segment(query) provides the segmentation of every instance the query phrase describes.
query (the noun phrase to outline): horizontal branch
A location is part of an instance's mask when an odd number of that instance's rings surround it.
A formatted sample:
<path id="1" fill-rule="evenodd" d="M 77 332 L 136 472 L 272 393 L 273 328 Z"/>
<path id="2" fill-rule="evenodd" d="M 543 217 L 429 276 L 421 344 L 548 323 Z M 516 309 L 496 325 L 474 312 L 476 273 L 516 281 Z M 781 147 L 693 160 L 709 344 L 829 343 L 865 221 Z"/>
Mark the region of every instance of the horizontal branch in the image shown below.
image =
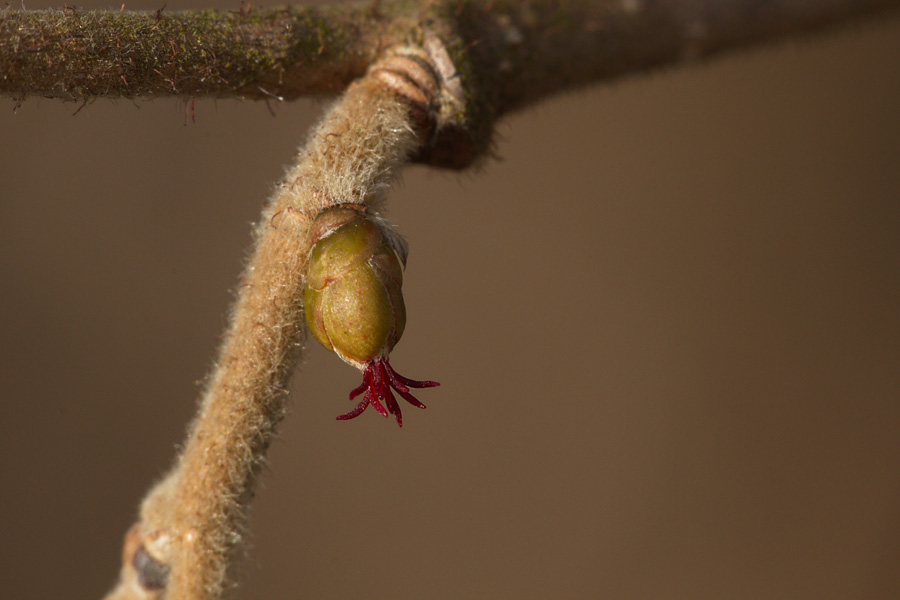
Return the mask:
<path id="1" fill-rule="evenodd" d="M 413 41 L 421 44 L 425 30 L 434 32 L 444 41 L 464 79 L 463 88 L 476 91 L 487 112 L 497 115 L 567 88 L 708 55 L 789 34 L 813 30 L 900 5 L 898 0 L 515 0 L 383 0 L 362 5 L 230 11 L 83 12 L 72 9 L 33 11 L 0 10 L 0 94 L 69 98 L 180 95 L 296 98 L 301 96 L 336 93 L 364 72 L 384 48 Z"/>
<path id="2" fill-rule="evenodd" d="M 205 95 L 262 98 L 272 95 L 291 100 L 300 96 L 340 92 L 353 79 L 362 75 L 378 53 L 379 39 L 396 21 L 387 22 L 379 12 L 360 6 L 293 8 L 229 12 L 209 10 L 178 12 L 81 12 L 74 9 L 38 11 L 0 10 L 0 93 L 62 98 L 159 96 L 164 95 L 199 96 Z"/>
<path id="3" fill-rule="evenodd" d="M 574 0 L 541 1 L 498 0 L 491 2 L 474 2 L 467 4 L 458 21 L 456 30 L 471 50 L 472 73 L 479 78 L 484 103 L 500 114 L 542 99 L 560 91 L 604 80 L 608 80 L 663 66 L 686 63 L 728 51 L 799 34 L 814 32 L 900 7 L 899 0 Z"/>

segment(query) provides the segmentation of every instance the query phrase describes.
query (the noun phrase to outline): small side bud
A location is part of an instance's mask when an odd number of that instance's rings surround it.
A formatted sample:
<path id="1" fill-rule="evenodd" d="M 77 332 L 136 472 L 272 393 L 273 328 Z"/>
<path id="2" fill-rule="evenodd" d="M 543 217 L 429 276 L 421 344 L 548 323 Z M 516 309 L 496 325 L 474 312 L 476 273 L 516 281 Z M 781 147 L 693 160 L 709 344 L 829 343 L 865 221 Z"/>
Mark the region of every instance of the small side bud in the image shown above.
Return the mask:
<path id="1" fill-rule="evenodd" d="M 150 591 L 156 591 L 165 589 L 168 579 L 169 571 L 169 567 L 152 557 L 143 546 L 139 546 L 136 551 L 132 561 L 132 565 L 135 569 L 138 582 L 143 589 Z"/>
<path id="2" fill-rule="evenodd" d="M 136 523 L 127 531 L 123 547 L 123 568 L 129 575 L 123 575 L 123 581 L 133 577 L 133 581 L 139 586 L 143 593 L 140 597 L 157 598 L 167 585 L 170 568 L 163 560 L 154 554 L 164 550 L 168 544 L 169 538 L 166 534 L 158 534 L 144 535 L 142 523 Z"/>
<path id="3" fill-rule="evenodd" d="M 401 289 L 403 265 L 406 257 L 405 243 L 385 225 L 362 212 L 344 207 L 324 210 L 312 225 L 317 238 L 310 252 L 304 296 L 305 318 L 311 333 L 321 344 L 347 362 L 363 371 L 363 384 L 351 392 L 350 399 L 364 393 L 363 398 L 354 409 L 338 418 L 344 420 L 356 417 L 371 405 L 382 415 L 394 414 L 398 424 L 402 427 L 402 415 L 392 389 L 416 407 L 425 408 L 409 391 L 410 387 L 437 387 L 437 382 L 411 380 L 398 375 L 388 363 L 389 354 L 402 335 L 406 322 L 406 312 Z"/>

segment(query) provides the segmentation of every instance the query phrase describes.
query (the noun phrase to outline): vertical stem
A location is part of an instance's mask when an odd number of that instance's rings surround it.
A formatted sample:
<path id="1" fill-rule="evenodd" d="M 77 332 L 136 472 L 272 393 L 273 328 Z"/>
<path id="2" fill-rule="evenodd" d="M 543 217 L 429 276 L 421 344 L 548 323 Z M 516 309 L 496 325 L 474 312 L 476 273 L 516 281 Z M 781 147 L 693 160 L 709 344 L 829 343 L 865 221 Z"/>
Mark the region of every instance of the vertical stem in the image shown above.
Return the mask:
<path id="1" fill-rule="evenodd" d="M 255 249 L 244 273 L 228 332 L 184 449 L 171 473 L 150 492 L 142 507 L 140 521 L 129 537 L 120 586 L 107 598 L 140 598 L 148 589 L 171 600 L 215 599 L 226 593 L 240 545 L 263 456 L 284 413 L 289 381 L 300 353 L 305 331 L 302 302 L 307 257 L 311 246 L 309 224 L 320 210 L 342 203 L 358 203 L 377 208 L 394 175 L 419 142 L 406 102 L 375 76 L 367 76 L 350 87 L 342 98 L 329 110 L 266 207 L 256 228 Z M 167 577 L 148 577 L 146 563 Z"/>

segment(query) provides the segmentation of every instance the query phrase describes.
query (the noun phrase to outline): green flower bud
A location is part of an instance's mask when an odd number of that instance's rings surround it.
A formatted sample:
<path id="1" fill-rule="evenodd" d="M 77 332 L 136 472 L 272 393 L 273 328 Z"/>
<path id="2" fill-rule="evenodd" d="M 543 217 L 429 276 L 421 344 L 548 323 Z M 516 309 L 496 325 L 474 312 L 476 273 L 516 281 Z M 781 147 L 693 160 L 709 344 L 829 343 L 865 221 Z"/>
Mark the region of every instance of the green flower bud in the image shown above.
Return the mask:
<path id="1" fill-rule="evenodd" d="M 398 339 L 405 321 L 405 309 L 398 279 L 402 271 L 399 259 L 389 246 L 380 226 L 360 213 L 348 215 L 350 220 L 325 233 L 312 248 L 307 269 L 307 284 L 304 295 L 307 324 L 315 338 L 350 364 L 359 366 L 389 352 Z"/>
<path id="2" fill-rule="evenodd" d="M 357 416 L 371 403 L 382 416 L 393 414 L 402 427 L 402 418 L 392 388 L 413 405 L 424 408 L 409 392 L 409 387 L 434 387 L 438 383 L 409 380 L 397 374 L 388 363 L 388 355 L 402 335 L 406 322 L 406 313 L 401 289 L 403 264 L 406 257 L 406 243 L 389 229 L 357 209 L 344 206 L 324 210 L 313 223 L 312 230 L 317 239 L 310 252 L 304 296 L 305 317 L 310 332 L 321 344 L 364 372 L 364 383 L 350 394 L 352 399 L 365 391 L 365 396 L 353 411 L 337 418 L 348 419 Z"/>
<path id="3" fill-rule="evenodd" d="M 307 269 L 307 283 L 312 289 L 321 290 L 347 273 L 355 269 L 372 257 L 382 241 L 380 230 L 376 224 L 368 220 L 358 218 L 335 229 L 316 243 L 311 252 Z"/>

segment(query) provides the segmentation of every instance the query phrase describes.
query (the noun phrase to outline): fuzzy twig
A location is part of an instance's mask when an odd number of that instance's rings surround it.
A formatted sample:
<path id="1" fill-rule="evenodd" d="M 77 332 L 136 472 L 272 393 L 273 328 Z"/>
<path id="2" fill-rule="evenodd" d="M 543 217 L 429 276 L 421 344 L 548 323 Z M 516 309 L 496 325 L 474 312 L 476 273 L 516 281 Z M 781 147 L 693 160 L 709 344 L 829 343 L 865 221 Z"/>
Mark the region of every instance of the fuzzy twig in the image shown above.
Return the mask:
<path id="1" fill-rule="evenodd" d="M 392 85 L 398 60 L 395 56 L 387 69 L 375 65 L 366 77 L 354 84 L 330 110 L 269 202 L 256 229 L 255 250 L 245 270 L 227 336 L 183 451 L 171 473 L 151 491 L 142 506 L 139 522 L 128 535 L 120 583 L 107 600 L 161 597 L 182 600 L 216 599 L 227 593 L 230 568 L 238 551 L 257 475 L 276 426 L 282 417 L 289 379 L 296 362 L 304 335 L 302 297 L 308 253 L 311 247 L 310 223 L 321 210 L 337 204 L 363 205 L 375 213 L 398 168 L 419 143 L 423 129 L 406 99 Z"/>

